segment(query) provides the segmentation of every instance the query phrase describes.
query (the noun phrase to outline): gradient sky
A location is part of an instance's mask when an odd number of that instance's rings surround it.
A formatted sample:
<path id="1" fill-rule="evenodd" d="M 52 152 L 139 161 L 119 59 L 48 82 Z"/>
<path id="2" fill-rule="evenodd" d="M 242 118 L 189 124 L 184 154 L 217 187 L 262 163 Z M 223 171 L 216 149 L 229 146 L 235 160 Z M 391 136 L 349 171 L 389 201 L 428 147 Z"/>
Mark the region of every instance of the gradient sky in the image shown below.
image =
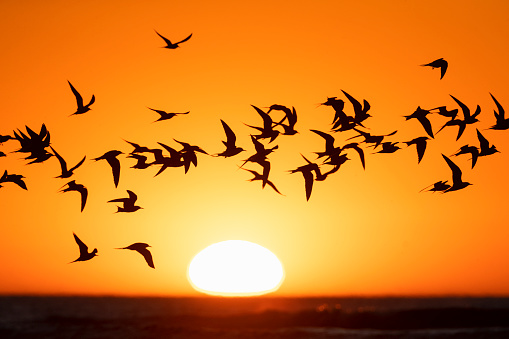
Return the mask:
<path id="1" fill-rule="evenodd" d="M 280 257 L 286 272 L 286 280 L 274 295 L 289 296 L 328 295 L 380 295 L 509 294 L 509 228 L 504 205 L 509 187 L 509 131 L 484 130 L 495 123 L 491 93 L 509 110 L 508 1 L 78 1 L 1 1 L 0 5 L 1 135 L 29 126 L 38 132 L 43 122 L 51 133 L 52 146 L 71 164 L 88 157 L 72 178 L 90 189 L 87 205 L 81 214 L 77 192 L 57 193 L 68 180 L 55 178 L 60 173 L 57 159 L 27 166 L 20 153 L 7 153 L 20 148 L 16 140 L 0 145 L 8 157 L 0 158 L 0 170 L 25 176 L 28 191 L 7 183 L 0 190 L 0 259 L 2 263 L 0 293 L 39 294 L 198 295 L 187 280 L 186 269 L 193 256 L 212 243 L 233 239 L 247 240 L 264 246 Z M 324 150 L 324 141 L 309 129 L 329 131 L 334 113 L 331 107 L 318 105 L 329 97 L 344 98 L 341 89 L 372 105 L 366 125 L 375 135 L 399 130 L 390 141 L 406 141 L 425 134 L 417 121 L 403 119 L 418 107 L 456 106 L 451 94 L 473 109 L 481 105 L 480 123 L 469 127 L 456 143 L 456 128 L 445 129 L 431 141 L 420 165 L 414 147 L 404 148 L 393 154 L 367 154 L 365 172 L 355 156 L 325 182 L 316 182 L 310 201 L 305 200 L 303 176 L 287 172 L 305 163 L 300 154 L 314 160 L 314 152 Z M 225 120 L 237 135 L 237 143 L 249 151 L 228 160 L 199 154 L 198 165 L 185 174 L 182 168 L 171 168 L 154 178 L 157 169 L 133 170 L 134 160 L 119 156 L 122 166 L 120 185 L 115 189 L 108 164 L 89 160 L 115 148 L 128 154 L 132 149 L 123 139 L 151 147 L 161 142 L 177 148 L 173 138 L 198 145 L 211 154 L 221 152 L 225 138 L 220 119 Z M 237 168 L 253 151 L 248 124 L 259 126 L 261 119 L 251 105 L 266 107 L 275 104 L 294 106 L 298 114 L 297 135 L 276 138 L 279 149 L 269 156 L 272 166 L 270 178 L 285 196 L 248 181 L 252 175 Z M 502 152 L 480 159 L 472 171 L 468 156 L 452 157 L 472 186 L 446 194 L 418 193 L 421 189 L 439 180 L 451 180 L 451 173 L 440 153 L 451 155 L 465 144 L 477 144 L 476 127 Z M 127 188 L 137 193 L 142 210 L 129 214 L 115 213 L 116 207 L 106 201 L 125 196 Z M 136 242 L 150 243 L 156 269 L 149 269 L 136 254 L 115 249 Z M 89 262 L 67 264 L 79 256 L 73 232 L 92 248 L 97 247 L 100 255 Z M 87 102 L 93 93 L 97 100 L 86 114 L 69 117 L 76 109 L 76 101 L 66 81 L 71 81 Z M 440 57 L 449 61 L 448 72 L 441 81 L 439 71 L 419 66 Z M 158 116 L 146 107 L 191 114 L 152 124 Z M 167 50 L 154 30 L 177 42 L 193 32 L 193 37 L 175 50 Z M 447 120 L 437 115 L 429 117 L 435 131 Z M 338 144 L 356 133 L 334 134 Z M 348 101 L 344 112 L 353 114 Z"/>

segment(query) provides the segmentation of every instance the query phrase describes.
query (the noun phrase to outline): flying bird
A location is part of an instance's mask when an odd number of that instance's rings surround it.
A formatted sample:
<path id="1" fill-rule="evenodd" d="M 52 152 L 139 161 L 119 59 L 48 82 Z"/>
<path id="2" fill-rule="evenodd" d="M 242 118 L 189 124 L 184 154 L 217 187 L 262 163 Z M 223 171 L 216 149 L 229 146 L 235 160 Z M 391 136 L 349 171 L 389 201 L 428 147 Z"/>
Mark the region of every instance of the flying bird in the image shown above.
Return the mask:
<path id="1" fill-rule="evenodd" d="M 114 181 L 115 187 L 118 187 L 119 180 L 120 174 L 120 162 L 116 157 L 121 154 L 124 154 L 120 151 L 116 150 L 111 150 L 102 155 L 102 156 L 92 159 L 93 160 L 97 161 L 102 160 L 106 160 L 110 166 L 111 167 Z"/>
<path id="2" fill-rule="evenodd" d="M 107 201 L 110 202 L 119 202 L 123 203 L 123 207 L 121 207 L 117 206 L 117 212 L 115 213 L 122 212 L 134 212 L 140 209 L 142 209 L 142 207 L 134 205 L 137 200 L 137 195 L 133 192 L 129 190 L 127 190 L 127 192 L 129 196 L 128 198 L 120 198 Z"/>
<path id="3" fill-rule="evenodd" d="M 459 190 L 471 185 L 469 182 L 466 182 L 462 181 L 462 172 L 458 166 L 447 157 L 446 156 L 442 154 L 443 157 L 445 161 L 446 161 L 452 172 L 452 177 L 453 183 L 451 187 L 447 188 L 444 192 L 445 193 L 447 192 Z"/>
<path id="4" fill-rule="evenodd" d="M 236 136 L 235 134 L 227 124 L 222 120 L 220 120 L 221 122 L 226 135 L 226 141 L 222 141 L 222 142 L 226 148 L 223 152 L 217 154 L 214 156 L 230 157 L 234 156 L 245 150 L 243 148 L 236 146 Z"/>
<path id="5" fill-rule="evenodd" d="M 163 36 L 156 31 L 155 32 L 166 42 L 167 46 L 162 47 L 164 48 L 171 49 L 175 49 L 179 47 L 180 47 L 179 44 L 187 41 L 192 37 L 192 34 L 191 34 L 187 37 L 179 42 L 173 43 L 168 39 Z"/>
<path id="6" fill-rule="evenodd" d="M 476 117 L 481 113 L 481 109 L 479 105 L 477 105 L 475 113 L 473 114 L 470 113 L 470 109 L 463 103 L 452 95 L 450 95 L 457 103 L 461 107 L 464 118 L 463 120 L 459 119 L 454 119 L 450 120 L 445 124 L 440 129 L 437 133 L 447 126 L 455 126 L 455 125 L 459 127 L 457 136 L 456 140 L 459 140 L 465 129 L 467 124 L 472 124 L 479 121 Z"/>
<path id="7" fill-rule="evenodd" d="M 151 253 L 147 248 L 147 247 L 151 247 L 151 246 L 145 243 L 134 243 L 126 247 L 116 249 L 125 249 L 137 251 L 139 253 L 143 256 L 149 267 L 154 268 L 156 268 L 154 266 L 153 259 Z"/>
<path id="8" fill-rule="evenodd" d="M 57 158 L 60 164 L 61 168 L 61 174 L 56 178 L 68 178 L 72 176 L 75 169 L 76 169 L 82 165 L 86 158 L 86 156 L 83 157 L 76 165 L 69 169 L 67 168 L 67 164 L 63 158 L 62 155 L 61 157 L 51 145 L 50 147 L 53 152 L 53 153 Z"/>
<path id="9" fill-rule="evenodd" d="M 300 166 L 293 170 L 288 171 L 291 173 L 294 173 L 301 172 L 304 178 L 305 184 L 306 199 L 308 202 L 311 195 L 314 179 L 313 172 L 319 171 L 319 166 L 315 163 L 310 162 L 310 161 L 301 154 L 301 155 L 307 163 L 306 165 Z"/>
<path id="10" fill-rule="evenodd" d="M 448 66 L 448 62 L 442 58 L 440 58 L 429 63 L 421 65 L 422 66 L 429 66 L 433 68 L 431 69 L 440 68 L 441 72 L 441 79 L 443 78 L 447 70 Z"/>
<path id="11" fill-rule="evenodd" d="M 245 124 L 247 125 L 246 126 L 253 128 L 261 132 L 259 135 L 257 135 L 253 136 L 257 139 L 271 138 L 270 139 L 269 143 L 275 140 L 276 138 L 280 133 L 278 130 L 273 129 L 273 123 L 272 119 L 269 114 L 265 113 L 264 111 L 257 107 L 253 105 L 251 105 L 263 119 L 263 127 L 259 127 Z"/>
<path id="12" fill-rule="evenodd" d="M 440 192 L 444 193 L 447 189 L 451 187 L 451 185 L 447 184 L 447 181 L 439 181 L 435 183 L 424 188 L 419 192 L 421 192 L 428 188 L 431 188 L 427 191 L 429 192 L 430 191 L 434 193 L 435 192 Z M 431 187 L 432 186 L 434 187 Z"/>
<path id="13" fill-rule="evenodd" d="M 95 97 L 93 94 L 90 101 L 87 105 L 83 105 L 83 99 L 79 92 L 75 89 L 73 85 L 68 81 L 69 84 L 74 95 L 76 99 L 77 105 L 77 111 L 70 115 L 77 115 L 85 113 L 89 111 L 90 110 L 90 106 L 95 102 Z"/>
<path id="14" fill-rule="evenodd" d="M 495 145 L 490 145 L 489 141 L 482 135 L 478 129 L 476 129 L 477 133 L 477 136 L 480 143 L 480 147 L 479 156 L 484 156 L 491 155 L 498 152 Z"/>
<path id="15" fill-rule="evenodd" d="M 505 118 L 505 111 L 501 104 L 497 101 L 495 97 L 490 93 L 490 95 L 495 103 L 498 109 L 498 112 L 494 110 L 494 114 L 496 119 L 496 124 L 489 128 L 491 129 L 498 130 L 505 130 L 509 129 L 509 118 Z"/>
<path id="16" fill-rule="evenodd" d="M 160 115 L 160 117 L 156 120 L 154 122 L 166 120 L 168 120 L 178 115 L 183 115 L 191 113 L 189 112 L 191 111 L 179 113 L 169 112 L 167 112 L 163 110 L 159 110 L 148 107 L 147 108 L 149 109 L 153 111 L 154 111 Z"/>
<path id="17" fill-rule="evenodd" d="M 80 254 L 78 258 L 70 263 L 73 263 L 79 261 L 86 261 L 91 259 L 96 256 L 98 251 L 97 251 L 96 247 L 92 252 L 88 252 L 88 246 L 81 241 L 78 236 L 74 233 L 73 232 L 74 238 L 79 247 Z"/>
<path id="18" fill-rule="evenodd" d="M 11 182 L 17 185 L 23 189 L 27 191 L 27 187 L 24 181 L 23 182 L 24 176 L 16 174 L 8 174 L 7 170 L 5 170 L 3 174 L 0 178 L 0 183 Z M 1 184 L 0 187 L 2 187 Z"/>
<path id="19" fill-rule="evenodd" d="M 475 146 L 468 145 L 464 145 L 452 156 L 458 156 L 464 154 L 471 154 L 471 168 L 473 169 L 476 163 L 479 156 L 479 149 Z"/>
<path id="20" fill-rule="evenodd" d="M 343 90 L 342 91 L 345 96 L 346 96 L 353 106 L 355 115 L 354 120 L 355 124 L 365 127 L 361 123 L 369 117 L 371 117 L 372 116 L 367 113 L 370 108 L 371 108 L 369 103 L 365 100 L 363 102 L 363 106 L 353 97 L 349 94 Z"/>
<path id="21" fill-rule="evenodd" d="M 430 122 L 426 116 L 430 113 L 430 111 L 422 109 L 419 105 L 416 110 L 411 114 L 406 116 L 404 116 L 407 121 L 410 119 L 414 118 L 418 120 L 421 124 L 428 135 L 432 138 L 434 138 L 432 127 Z"/>
<path id="22" fill-rule="evenodd" d="M 418 163 L 420 163 L 424 155 L 426 149 L 428 137 L 424 136 L 422 137 L 418 137 L 406 142 L 404 142 L 407 146 L 416 145 L 417 152 L 418 158 Z"/>
<path id="23" fill-rule="evenodd" d="M 146 162 L 148 158 L 146 156 L 138 154 L 139 153 L 132 153 L 128 155 L 128 158 L 133 158 L 137 160 L 137 162 L 135 165 L 131 166 L 131 168 L 140 169 L 145 169 L 151 166 L 152 164 Z"/>
<path id="24" fill-rule="evenodd" d="M 81 196 L 81 212 L 83 212 L 84 208 L 85 207 L 88 195 L 88 191 L 86 187 L 84 185 L 75 183 L 75 180 L 73 180 L 62 186 L 63 189 L 60 190 L 60 192 L 64 192 L 75 191 L 79 192 Z M 68 187 L 64 188 L 63 187 L 67 186 Z"/>
<path id="25" fill-rule="evenodd" d="M 256 171 L 242 168 L 242 169 L 247 171 L 251 173 L 253 176 L 253 178 L 249 179 L 250 182 L 257 181 L 266 181 L 267 184 L 276 192 L 281 195 L 283 195 L 276 187 L 274 183 L 266 178 L 265 178 L 263 174 L 261 174 Z"/>

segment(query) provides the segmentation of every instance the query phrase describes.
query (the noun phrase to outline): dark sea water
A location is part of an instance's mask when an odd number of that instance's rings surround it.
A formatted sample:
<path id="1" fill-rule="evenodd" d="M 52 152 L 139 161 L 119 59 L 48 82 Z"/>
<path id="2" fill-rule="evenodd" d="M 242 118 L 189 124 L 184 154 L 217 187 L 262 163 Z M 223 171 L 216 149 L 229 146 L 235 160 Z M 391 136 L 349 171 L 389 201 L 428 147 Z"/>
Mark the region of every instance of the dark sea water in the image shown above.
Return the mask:
<path id="1" fill-rule="evenodd" d="M 0 298 L 0 339 L 60 338 L 81 338 L 85 339 L 112 338 L 267 338 L 366 338 L 409 338 L 509 338 L 509 298 L 281 298 L 265 297 L 243 298 L 135 298 L 113 297 L 46 297 L 6 296 Z"/>

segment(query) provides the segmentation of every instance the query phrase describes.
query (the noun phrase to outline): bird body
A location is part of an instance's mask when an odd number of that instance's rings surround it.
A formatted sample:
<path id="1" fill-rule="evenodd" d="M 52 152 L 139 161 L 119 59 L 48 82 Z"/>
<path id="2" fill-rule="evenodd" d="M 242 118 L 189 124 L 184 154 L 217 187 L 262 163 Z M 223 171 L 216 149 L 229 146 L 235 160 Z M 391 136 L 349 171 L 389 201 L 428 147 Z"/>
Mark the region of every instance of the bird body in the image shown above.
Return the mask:
<path id="1" fill-rule="evenodd" d="M 192 34 L 191 34 L 184 39 L 178 42 L 174 43 L 173 43 L 168 39 L 163 36 L 156 31 L 155 31 L 166 43 L 167 45 L 162 48 L 173 49 L 175 49 L 181 46 L 178 45 L 189 40 L 192 36 Z"/>
<path id="2" fill-rule="evenodd" d="M 86 261 L 91 259 L 96 256 L 98 251 L 97 251 L 96 247 L 92 252 L 88 252 L 88 246 L 81 241 L 75 233 L 73 233 L 74 238 L 79 247 L 80 254 L 78 258 L 75 260 L 70 263 L 72 263 L 80 261 Z"/>
<path id="3" fill-rule="evenodd" d="M 61 157 L 51 145 L 50 147 L 53 152 L 53 153 L 58 160 L 60 164 L 61 168 L 61 174 L 56 178 L 68 178 L 72 176 L 75 169 L 76 169 L 81 166 L 84 162 L 86 158 L 86 156 L 83 157 L 76 165 L 69 169 L 67 168 L 67 164 L 63 158 L 62 155 Z"/>
<path id="4" fill-rule="evenodd" d="M 83 212 L 84 208 L 85 207 L 88 195 L 88 191 L 86 187 L 84 185 L 76 183 L 74 179 L 62 187 L 68 186 L 60 191 L 60 192 L 64 192 L 75 191 L 79 192 L 81 196 L 81 212 Z"/>
<path id="5" fill-rule="evenodd" d="M 127 192 L 129 196 L 128 198 L 119 198 L 107 201 L 110 202 L 119 202 L 123 203 L 123 207 L 117 206 L 117 212 L 115 213 L 124 212 L 134 212 L 140 209 L 142 209 L 142 207 L 134 205 L 137 200 L 137 195 L 133 192 L 129 190 L 127 190 Z"/>
<path id="6" fill-rule="evenodd" d="M 190 113 L 190 111 L 179 113 L 171 112 L 167 112 L 163 110 L 159 110 L 148 107 L 147 108 L 149 109 L 153 111 L 154 111 L 160 115 L 160 117 L 156 120 L 154 122 L 166 120 L 168 120 L 178 115 L 185 115 Z"/>
<path id="7" fill-rule="evenodd" d="M 134 243 L 126 247 L 116 249 L 126 249 L 136 251 L 142 255 L 150 268 L 155 268 L 153 261 L 153 259 L 151 253 L 147 248 L 147 247 L 151 247 L 151 246 L 145 243 Z"/>
<path id="8" fill-rule="evenodd" d="M 120 162 L 116 157 L 121 154 L 124 154 L 120 151 L 116 150 L 111 150 L 102 155 L 102 156 L 92 159 L 93 160 L 97 161 L 102 160 L 106 160 L 110 166 L 111 167 L 114 181 L 115 187 L 118 187 L 119 180 L 120 174 Z"/>
<path id="9" fill-rule="evenodd" d="M 93 94 L 89 103 L 86 105 L 83 104 L 83 99 L 79 92 L 75 89 L 73 85 L 68 81 L 68 82 L 75 97 L 77 104 L 77 111 L 70 115 L 77 115 L 85 113 L 89 111 L 90 111 L 90 107 L 95 101 L 95 97 Z"/>
<path id="10" fill-rule="evenodd" d="M 227 124 L 222 120 L 221 121 L 222 125 L 226 135 L 227 140 L 222 142 L 226 148 L 223 152 L 217 154 L 214 156 L 220 156 L 225 157 L 225 158 L 234 156 L 245 150 L 243 148 L 236 146 L 236 136 L 235 134 Z"/>
<path id="11" fill-rule="evenodd" d="M 444 76 L 447 70 L 448 66 L 448 62 L 442 58 L 440 58 L 429 63 L 421 65 L 422 66 L 428 66 L 432 68 L 432 69 L 439 68 L 440 68 L 441 72 L 441 76 L 440 78 L 441 80 Z"/>

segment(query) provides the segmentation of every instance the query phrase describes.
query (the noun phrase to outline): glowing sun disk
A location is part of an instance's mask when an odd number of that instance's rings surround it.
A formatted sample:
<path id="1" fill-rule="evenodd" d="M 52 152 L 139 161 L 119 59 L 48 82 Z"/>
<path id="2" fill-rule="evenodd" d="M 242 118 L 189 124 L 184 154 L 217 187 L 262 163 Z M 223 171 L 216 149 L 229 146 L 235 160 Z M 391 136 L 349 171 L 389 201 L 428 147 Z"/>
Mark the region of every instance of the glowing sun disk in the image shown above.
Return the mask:
<path id="1" fill-rule="evenodd" d="M 251 242 L 240 240 L 229 240 L 210 245 L 195 256 L 189 266 L 188 277 L 193 287 L 201 292 L 218 295 L 255 295 L 268 293 L 274 291 L 281 285 L 284 275 L 282 264 L 274 254 L 264 247 Z"/>

